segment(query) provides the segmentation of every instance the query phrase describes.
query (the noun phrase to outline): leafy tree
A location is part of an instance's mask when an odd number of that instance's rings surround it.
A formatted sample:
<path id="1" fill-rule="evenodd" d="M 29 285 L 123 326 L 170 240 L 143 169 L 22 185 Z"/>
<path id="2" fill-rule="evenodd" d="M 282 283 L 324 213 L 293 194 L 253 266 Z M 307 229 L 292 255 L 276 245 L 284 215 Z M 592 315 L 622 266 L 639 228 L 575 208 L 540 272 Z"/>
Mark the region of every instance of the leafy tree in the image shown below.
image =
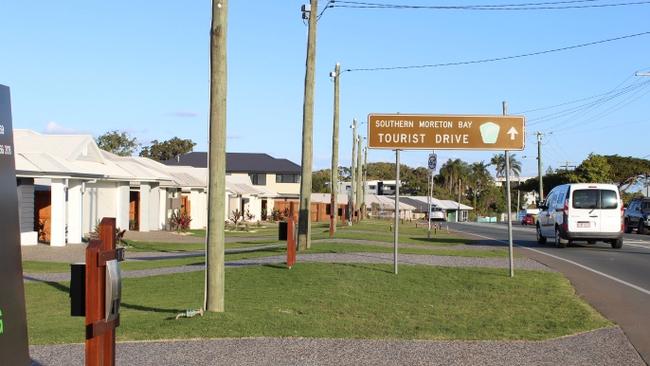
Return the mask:
<path id="1" fill-rule="evenodd" d="M 114 130 L 105 133 L 96 138 L 96 142 L 99 148 L 120 156 L 131 156 L 140 145 L 135 137 L 132 138 L 127 132 Z"/>
<path id="2" fill-rule="evenodd" d="M 477 210 L 477 202 L 480 195 L 489 187 L 494 185 L 492 177 L 487 169 L 488 165 L 482 161 L 473 163 L 469 167 L 468 185 L 469 189 L 468 196 L 471 197 L 473 206 Z"/>
<path id="3" fill-rule="evenodd" d="M 377 162 L 372 163 L 367 163 L 367 174 L 368 180 L 391 180 L 395 179 L 395 163 Z M 401 175 L 405 173 L 405 170 L 410 169 L 407 165 L 400 165 L 400 170 Z"/>
<path id="4" fill-rule="evenodd" d="M 420 167 L 413 169 L 409 167 L 405 167 L 404 170 L 405 173 L 400 177 L 403 182 L 401 189 L 405 195 L 411 195 L 426 196 L 428 193 L 428 188 L 430 172 L 428 168 Z"/>
<path id="5" fill-rule="evenodd" d="M 189 139 L 181 139 L 175 136 L 174 138 L 160 142 L 156 140 L 151 141 L 151 145 L 143 147 L 139 155 L 143 157 L 147 157 L 159 161 L 165 161 L 176 157 L 177 156 L 193 151 L 193 147 L 197 144 Z"/>
<path id="6" fill-rule="evenodd" d="M 317 170 L 312 173 L 312 192 L 317 193 L 331 193 L 330 187 L 331 173 L 331 169 L 323 169 L 321 170 Z"/>
<path id="7" fill-rule="evenodd" d="M 607 158 L 592 153 L 576 168 L 575 172 L 580 182 L 591 183 L 607 183 L 611 182 L 611 178 L 610 174 L 611 170 L 611 166 L 608 162 Z"/>
<path id="8" fill-rule="evenodd" d="M 631 156 L 625 157 L 617 155 L 604 156 L 610 165 L 610 179 L 618 185 L 621 191 L 625 191 L 637 183 L 640 179 L 644 179 L 646 174 L 650 174 L 650 160 L 639 158 L 629 157 Z"/>
<path id="9" fill-rule="evenodd" d="M 581 181 L 579 177 L 572 171 L 557 171 L 557 172 L 550 174 L 545 175 L 543 178 L 544 191 L 547 193 L 557 186 L 564 184 L 571 183 L 577 183 Z M 539 185 L 539 181 L 538 177 L 534 177 L 523 182 L 518 188 L 522 191 L 530 192 L 537 191 Z"/>

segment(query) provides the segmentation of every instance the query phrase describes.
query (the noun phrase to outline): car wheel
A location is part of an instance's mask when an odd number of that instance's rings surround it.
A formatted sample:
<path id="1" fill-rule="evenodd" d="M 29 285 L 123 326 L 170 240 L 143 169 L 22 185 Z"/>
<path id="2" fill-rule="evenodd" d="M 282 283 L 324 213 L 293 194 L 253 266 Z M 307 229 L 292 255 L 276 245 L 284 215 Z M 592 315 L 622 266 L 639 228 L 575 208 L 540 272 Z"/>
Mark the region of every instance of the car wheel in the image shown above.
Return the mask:
<path id="1" fill-rule="evenodd" d="M 646 230 L 645 231 L 645 226 L 643 221 L 639 221 L 637 233 L 641 235 L 644 235 Z"/>
<path id="2" fill-rule="evenodd" d="M 541 233 L 541 229 L 538 225 L 536 228 L 537 243 L 542 245 L 546 244 L 547 240 Z"/>
<path id="3" fill-rule="evenodd" d="M 615 239 L 610 242 L 611 246 L 615 249 L 619 249 L 622 248 L 623 244 L 623 238 L 618 238 L 620 239 Z"/>
<path id="4" fill-rule="evenodd" d="M 556 227 L 555 232 L 555 246 L 559 248 L 565 248 L 567 245 L 568 241 L 562 238 L 561 237 L 561 233 L 559 227 Z"/>
<path id="5" fill-rule="evenodd" d="M 627 220 L 625 220 L 624 225 L 624 229 L 625 233 L 630 233 L 632 232 L 632 228 L 629 224 L 629 221 Z"/>

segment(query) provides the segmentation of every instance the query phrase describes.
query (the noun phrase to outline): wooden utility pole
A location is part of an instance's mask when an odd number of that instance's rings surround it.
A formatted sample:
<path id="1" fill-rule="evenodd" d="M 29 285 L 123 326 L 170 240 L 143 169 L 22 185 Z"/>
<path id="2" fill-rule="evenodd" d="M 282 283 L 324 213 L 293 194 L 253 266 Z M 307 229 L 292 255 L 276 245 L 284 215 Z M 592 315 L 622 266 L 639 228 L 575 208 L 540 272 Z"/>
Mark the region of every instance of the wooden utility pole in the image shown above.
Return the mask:
<path id="1" fill-rule="evenodd" d="M 210 37 L 210 103 L 208 195 L 208 215 L 206 261 L 205 310 L 215 312 L 224 312 L 224 264 L 225 242 L 224 230 L 225 218 L 226 132 L 227 117 L 226 113 L 227 87 L 227 49 L 226 45 L 227 23 L 227 0 L 212 0 L 212 21 Z"/>
<path id="2" fill-rule="evenodd" d="M 318 7 L 318 0 L 311 0 L 311 5 L 309 11 L 303 11 L 308 14 L 308 37 L 307 46 L 306 69 L 304 87 L 303 116 L 301 178 L 299 212 L 298 242 L 299 250 L 303 251 L 311 247 L 311 239 L 310 234 L 311 230 L 310 211 L 312 185 L 313 135 L 314 84 L 315 84 L 314 76 L 316 56 L 316 34 Z M 303 19 L 305 15 L 303 12 Z"/>
<path id="3" fill-rule="evenodd" d="M 362 177 L 363 179 L 362 148 L 362 139 L 360 135 L 357 140 L 357 180 L 356 184 L 357 188 L 356 196 L 357 208 L 357 221 L 361 221 L 361 215 L 363 207 L 363 200 L 362 196 L 364 191 L 362 184 L 363 184 Z"/>
<path id="4" fill-rule="evenodd" d="M 540 131 L 536 132 L 537 140 L 538 154 L 537 158 L 538 162 L 538 168 L 539 190 L 539 198 L 538 203 L 544 200 L 543 187 L 543 181 L 542 162 L 541 147 L 543 134 Z"/>
<path id="5" fill-rule="evenodd" d="M 356 119 L 353 119 L 352 127 L 353 131 L 352 138 L 352 153 L 350 173 L 351 175 L 350 213 L 349 223 L 351 224 L 354 220 L 354 213 L 356 209 L 356 173 L 356 150 L 357 142 L 356 144 L 357 136 L 357 123 Z"/>
<path id="6" fill-rule="evenodd" d="M 332 148 L 331 167 L 331 190 L 330 213 L 330 228 L 329 233 L 330 237 L 334 237 L 336 230 L 336 226 L 338 211 L 337 190 L 338 192 L 338 164 L 339 142 L 339 87 L 340 67 L 340 63 L 336 63 L 334 71 L 329 75 L 333 77 L 334 85 L 334 95 L 333 118 Z"/>

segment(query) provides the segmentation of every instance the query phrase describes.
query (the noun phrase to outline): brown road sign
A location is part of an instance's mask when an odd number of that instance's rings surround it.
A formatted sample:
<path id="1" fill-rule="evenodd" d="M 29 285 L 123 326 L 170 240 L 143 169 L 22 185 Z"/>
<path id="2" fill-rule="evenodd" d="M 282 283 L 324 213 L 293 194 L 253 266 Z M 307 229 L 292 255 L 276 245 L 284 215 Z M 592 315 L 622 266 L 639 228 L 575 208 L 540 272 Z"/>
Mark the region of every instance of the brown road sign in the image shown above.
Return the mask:
<path id="1" fill-rule="evenodd" d="M 436 150 L 454 149 L 463 150 L 523 150 L 525 146 L 525 116 L 512 116 L 444 115 L 386 114 L 368 114 L 368 147 L 379 149 L 398 149 L 411 150 L 415 149 Z"/>

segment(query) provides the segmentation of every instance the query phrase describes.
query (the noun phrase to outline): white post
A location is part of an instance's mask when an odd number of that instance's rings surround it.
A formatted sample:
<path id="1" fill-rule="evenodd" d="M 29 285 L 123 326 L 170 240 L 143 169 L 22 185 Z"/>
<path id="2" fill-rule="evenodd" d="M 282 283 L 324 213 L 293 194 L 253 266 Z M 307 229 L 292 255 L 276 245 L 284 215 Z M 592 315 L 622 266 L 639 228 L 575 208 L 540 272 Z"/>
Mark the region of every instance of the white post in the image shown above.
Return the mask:
<path id="1" fill-rule="evenodd" d="M 67 239 L 67 243 L 81 243 L 82 241 L 82 186 L 82 182 L 78 180 L 69 180 L 68 185 L 67 219 L 68 232 Z"/>
<path id="2" fill-rule="evenodd" d="M 50 246 L 65 246 L 66 209 L 65 184 L 64 179 L 51 179 L 51 208 L 50 231 Z"/>
<path id="3" fill-rule="evenodd" d="M 160 188 L 159 199 L 159 206 L 158 227 L 163 230 L 167 228 L 168 197 L 168 192 L 167 188 Z"/>
<path id="4" fill-rule="evenodd" d="M 189 202 L 190 200 L 190 216 L 192 220 L 190 222 L 190 229 L 199 229 L 203 228 L 202 211 L 202 204 L 199 189 L 192 189 L 190 192 Z"/>
<path id="5" fill-rule="evenodd" d="M 159 225 L 159 204 L 160 200 L 159 196 L 160 194 L 160 188 L 158 184 L 152 183 L 149 201 L 149 230 L 160 230 L 161 228 Z"/>
<path id="6" fill-rule="evenodd" d="M 130 187 L 129 182 L 118 182 L 116 190 L 116 227 L 122 230 L 129 229 L 129 216 L 130 194 Z"/>
<path id="7" fill-rule="evenodd" d="M 427 198 L 427 202 L 428 212 L 426 216 L 427 217 L 428 225 L 428 229 L 427 238 L 430 239 L 431 235 L 431 197 L 432 193 L 430 189 L 431 187 L 431 181 L 433 176 L 433 172 L 431 170 L 431 174 L 429 174 L 428 179 L 427 193 L 428 192 Z"/>
<path id="8" fill-rule="evenodd" d="M 140 194 L 139 217 L 139 232 L 146 232 L 150 231 L 150 221 L 149 219 L 150 215 L 151 187 L 150 183 L 142 182 L 140 185 Z"/>

